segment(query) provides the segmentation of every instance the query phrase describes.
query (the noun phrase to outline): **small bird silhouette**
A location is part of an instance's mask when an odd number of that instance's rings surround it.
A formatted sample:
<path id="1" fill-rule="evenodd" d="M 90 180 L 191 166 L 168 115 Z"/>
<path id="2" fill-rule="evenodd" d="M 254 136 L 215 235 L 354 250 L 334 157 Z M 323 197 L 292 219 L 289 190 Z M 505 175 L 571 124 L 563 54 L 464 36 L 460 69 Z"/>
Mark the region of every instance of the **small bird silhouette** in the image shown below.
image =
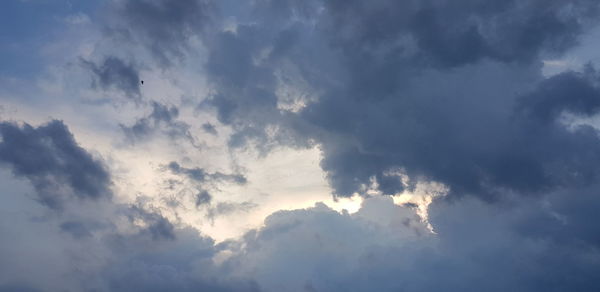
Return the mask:
<path id="1" fill-rule="evenodd" d="M 141 82 L 142 86 L 144 83 L 144 81 L 142 79 Z"/>

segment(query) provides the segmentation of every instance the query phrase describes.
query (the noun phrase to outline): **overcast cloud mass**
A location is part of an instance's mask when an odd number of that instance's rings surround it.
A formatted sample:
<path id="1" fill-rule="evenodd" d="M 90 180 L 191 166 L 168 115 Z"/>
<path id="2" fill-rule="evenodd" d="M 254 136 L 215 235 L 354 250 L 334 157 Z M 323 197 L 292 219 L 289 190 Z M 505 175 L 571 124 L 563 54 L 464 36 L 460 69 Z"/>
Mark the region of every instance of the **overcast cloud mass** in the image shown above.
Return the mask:
<path id="1" fill-rule="evenodd" d="M 600 3 L 596 0 L 257 0 L 249 1 L 177 0 L 41 1 L 5 0 L 0 5 L 0 292 L 9 291 L 474 291 L 600 291 L 600 36 Z"/>

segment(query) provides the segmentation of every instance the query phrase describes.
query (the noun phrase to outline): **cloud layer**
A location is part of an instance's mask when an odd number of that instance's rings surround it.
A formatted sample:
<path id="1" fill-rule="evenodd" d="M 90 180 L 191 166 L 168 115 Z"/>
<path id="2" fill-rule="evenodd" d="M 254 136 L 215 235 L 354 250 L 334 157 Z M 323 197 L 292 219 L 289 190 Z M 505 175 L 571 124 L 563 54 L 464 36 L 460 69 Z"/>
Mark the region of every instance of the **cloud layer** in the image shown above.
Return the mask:
<path id="1" fill-rule="evenodd" d="M 600 238 L 598 234 L 600 139 L 595 119 L 600 109 L 600 76 L 594 64 L 548 76 L 543 74 L 543 63 L 569 52 L 598 24 L 598 1 L 535 0 L 387 1 L 288 0 L 278 1 L 123 0 L 105 3 L 90 19 L 99 38 L 84 41 L 83 50 L 65 68 L 89 74 L 95 86 L 76 78 L 67 86 L 39 85 L 52 94 L 112 95 L 126 97 L 121 103 L 81 105 L 74 96 L 57 101 L 73 124 L 52 118 L 0 122 L 0 216 L 0 291 L 600 291 Z M 321 167 L 335 199 L 360 197 L 363 203 L 356 213 L 335 210 L 321 202 L 307 208 L 288 207 L 266 216 L 263 226 L 247 226 L 244 235 L 218 243 L 189 224 L 195 219 L 214 225 L 215 218 L 231 218 L 259 207 L 258 201 L 277 194 L 246 196 L 254 186 L 239 153 L 257 151 L 264 158 L 277 149 L 303 150 L 316 148 L 321 152 Z M 165 150 L 142 170 L 137 172 L 122 152 L 152 156 L 152 146 Z M 131 193 L 123 178 L 138 174 L 141 188 Z M 33 111 L 35 102 L 25 99 L 22 109 Z M 434 195 L 433 185 L 443 186 L 444 195 Z M 294 180 L 305 179 L 289 165 Z M 226 154 L 215 159 L 211 146 Z M 156 198 L 145 194 L 155 187 Z M 1 84 L 21 84 L 0 79 Z M 148 81 L 141 87 L 141 74 Z"/>

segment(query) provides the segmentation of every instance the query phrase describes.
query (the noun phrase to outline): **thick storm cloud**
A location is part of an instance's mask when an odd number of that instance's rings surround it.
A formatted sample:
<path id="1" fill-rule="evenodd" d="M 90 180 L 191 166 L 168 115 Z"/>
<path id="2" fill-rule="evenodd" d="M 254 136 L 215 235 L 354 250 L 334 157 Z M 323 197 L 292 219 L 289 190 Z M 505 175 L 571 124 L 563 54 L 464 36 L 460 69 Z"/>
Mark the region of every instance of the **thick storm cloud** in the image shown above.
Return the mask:
<path id="1" fill-rule="evenodd" d="M 581 45 L 582 38 L 600 26 L 600 2 L 593 0 L 439 0 L 417 1 L 299 0 L 215 1 L 121 0 L 107 3 L 91 18 L 101 35 L 92 47 L 86 42 L 77 53 L 84 62 L 101 89 L 115 89 L 138 101 L 133 105 L 82 105 L 55 100 L 74 134 L 58 119 L 36 126 L 28 124 L 50 115 L 38 109 L 55 101 L 29 107 L 17 114 L 26 122 L 0 122 L 0 272 L 0 291 L 600 291 L 600 251 L 598 225 L 600 202 L 600 75 L 594 62 L 546 76 L 543 69 Z M 267 164 L 268 156 L 281 151 L 319 151 L 319 164 L 335 204 L 362 201 L 354 210 L 337 209 L 302 195 L 295 185 L 280 194 L 266 192 L 282 181 L 301 185 L 309 180 L 296 167 L 304 160 L 278 156 Z M 218 242 L 197 227 L 220 231 L 216 221 L 234 221 L 236 216 L 254 211 L 265 220 L 261 226 L 243 222 L 243 235 Z M 90 94 L 83 90 L 60 90 L 46 82 L 36 86 L 45 94 Z M 148 114 L 123 123 L 130 107 L 148 106 Z M 156 82 L 141 94 L 138 66 Z M 132 143 L 124 147 L 116 141 L 124 134 Z M 13 109 L 15 99 L 6 98 L 6 109 Z"/>
<path id="2" fill-rule="evenodd" d="M 321 145 L 324 156 L 321 164 L 338 196 L 349 196 L 367 186 L 375 178 L 381 191 L 387 194 L 399 193 L 419 180 L 432 180 L 446 184 L 453 195 L 473 195 L 492 199 L 505 192 L 538 193 L 558 185 L 584 183 L 584 178 L 593 179 L 598 157 L 594 150 L 599 145 L 595 130 L 583 127 L 571 131 L 558 121 L 561 113 L 591 115 L 595 113 L 598 90 L 593 67 L 583 73 L 570 72 L 545 80 L 540 69 L 542 58 L 560 53 L 576 44 L 581 31 L 592 24 L 598 8 L 596 2 L 542 1 L 515 2 L 463 1 L 396 2 L 378 1 L 371 3 L 325 1 L 320 12 L 317 5 L 291 3 L 287 5 L 266 1 L 261 3 L 262 13 L 293 15 L 297 18 L 263 17 L 251 25 L 239 25 L 235 33 L 224 32 L 210 43 L 214 47 L 207 66 L 218 92 L 209 101 L 216 109 L 221 122 L 234 126 L 238 131 L 231 139 L 231 145 L 236 146 L 250 138 L 261 140 L 276 139 L 281 143 L 302 146 L 308 141 Z M 278 84 L 277 80 L 287 77 L 289 66 L 319 95 L 316 101 L 309 101 L 297 112 L 282 111 L 278 104 L 277 89 L 282 86 L 292 87 L 298 84 Z M 533 123 L 534 116 L 547 115 L 553 122 Z M 394 174 L 400 170 L 412 180 L 406 185 Z M 277 130 L 276 136 L 265 134 L 274 125 Z M 571 178 L 574 169 L 581 170 L 577 178 Z M 319 73 L 327 77 L 317 81 Z"/>
<path id="3" fill-rule="evenodd" d="M 597 114 L 599 98 L 598 77 L 592 65 L 581 72 L 567 72 L 548 78 L 541 74 L 542 60 L 556 57 L 577 44 L 582 32 L 596 24 L 598 4 L 593 1 L 402 1 L 362 1 L 287 2 L 261 1 L 252 24 L 239 23 L 234 32 L 226 31 L 207 42 L 212 51 L 206 68 L 217 91 L 208 102 L 215 108 L 220 122 L 234 126 L 237 131 L 230 141 L 235 148 L 250 141 L 298 146 L 318 144 L 324 155 L 321 164 L 337 196 L 351 196 L 373 186 L 383 193 L 391 195 L 413 189 L 418 181 L 437 181 L 448 187 L 452 204 L 442 203 L 441 218 L 432 210 L 431 226 L 449 229 L 438 232 L 441 251 L 394 249 L 382 251 L 379 264 L 358 268 L 355 274 L 341 272 L 306 276 L 310 280 L 326 279 L 319 283 L 294 283 L 284 266 L 295 260 L 280 253 L 256 256 L 262 260 L 275 261 L 275 269 L 255 272 L 280 286 L 268 286 L 273 291 L 291 287 L 306 291 L 373 290 L 373 279 L 383 286 L 374 290 L 434 291 L 439 290 L 526 290 L 531 291 L 576 289 L 592 291 L 598 286 L 591 276 L 598 267 L 592 233 L 573 210 L 596 204 L 597 186 L 600 142 L 596 128 L 587 125 L 573 126 L 566 124 L 562 116 L 589 117 Z M 285 110 L 279 91 L 283 87 L 314 91 L 318 98 L 301 100 L 300 110 Z M 304 261 L 313 266 L 302 271 L 352 266 L 318 256 Z M 507 235 L 498 245 L 466 245 L 497 236 Z M 325 220 L 312 223 L 299 238 L 304 238 L 325 224 Z M 471 226 L 465 222 L 488 222 L 486 211 L 498 213 L 492 223 Z M 497 202 L 498 206 L 482 204 L 466 195 Z M 520 256 L 530 269 L 516 273 Z M 287 247 L 295 239 L 283 239 L 275 247 Z M 294 255 L 301 258 L 312 251 L 303 250 Z M 281 271 L 281 277 L 266 277 L 275 271 Z M 559 234 L 577 229 L 566 237 L 561 240 Z M 403 264 L 407 255 L 415 266 Z M 570 268 L 582 269 L 576 277 Z M 328 232 L 345 227 L 340 223 Z M 512 253 L 517 254 L 514 258 L 500 258 Z M 549 265 L 535 264 L 547 259 Z M 308 216 L 299 214 L 299 222 Z M 339 282 L 331 280 L 341 274 Z M 576 252 L 579 244 L 586 247 Z M 512 209 L 504 204 L 520 206 Z M 494 280 L 501 273 L 503 280 Z"/>

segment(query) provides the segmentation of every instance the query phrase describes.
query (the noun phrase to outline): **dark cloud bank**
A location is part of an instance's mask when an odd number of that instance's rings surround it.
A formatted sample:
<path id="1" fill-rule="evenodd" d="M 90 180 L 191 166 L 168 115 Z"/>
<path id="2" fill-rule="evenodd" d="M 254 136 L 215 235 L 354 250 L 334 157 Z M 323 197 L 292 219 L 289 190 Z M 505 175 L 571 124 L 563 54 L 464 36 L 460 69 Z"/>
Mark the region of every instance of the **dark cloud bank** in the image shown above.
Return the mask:
<path id="1" fill-rule="evenodd" d="M 596 1 L 535 0 L 515 1 L 464 0 L 460 1 L 257 1 L 253 4 L 222 2 L 214 5 L 198 1 L 124 1 L 119 7 L 125 30 L 139 37 L 161 66 L 175 66 L 171 59 L 184 58 L 192 36 L 201 38 L 209 53 L 205 69 L 215 93 L 201 105 L 214 108 L 220 122 L 235 129 L 229 146 L 242 148 L 250 142 L 265 148 L 274 144 L 303 148 L 319 144 L 323 154 L 322 166 L 337 197 L 360 193 L 375 180 L 379 191 L 391 195 L 413 187 L 419 181 L 436 181 L 448 187 L 448 195 L 434 201 L 429 210 L 429 220 L 436 233 L 432 234 L 410 206 L 395 206 L 387 196 L 367 199 L 357 214 L 337 213 L 322 205 L 303 210 L 277 212 L 268 217 L 263 228 L 247 233 L 243 238 L 215 245 L 211 240 L 142 207 L 108 205 L 106 213 L 126 214 L 129 230 L 118 230 L 107 215 L 86 218 L 103 224 L 74 223 L 69 217 L 73 210 L 39 222 L 24 220 L 18 225 L 1 225 L 4 233 L 56 229 L 29 236 L 2 237 L 0 271 L 29 270 L 27 275 L 12 272 L 0 277 L 0 291 L 360 291 L 600 291 L 600 237 L 598 230 L 600 143 L 597 130 L 589 125 L 568 126 L 562 116 L 590 117 L 600 110 L 600 77 L 593 66 L 545 78 L 541 73 L 542 60 L 557 57 L 576 44 L 581 35 L 596 23 L 599 8 Z M 77 145 L 63 123 L 53 122 L 36 128 L 5 123 L 1 125 L 0 161 L 16 176 L 29 180 L 42 204 L 56 210 L 64 200 L 75 200 L 74 205 L 110 199 L 110 174 L 88 153 Z M 304 100 L 304 107 L 294 112 L 280 108 L 280 87 L 301 87 L 316 93 L 317 99 Z M 18 250 L 18 260 L 10 251 L 23 240 L 48 241 L 48 254 L 64 252 L 38 265 L 31 257 L 46 249 L 37 244 Z M 175 164 L 169 166 L 173 172 L 202 180 L 213 174 Z M 239 22 L 234 32 L 214 28 L 233 13 Z M 213 263 L 213 258 L 224 253 L 231 255 L 218 264 Z M 408 176 L 408 183 L 399 179 L 398 173 Z M 14 195 L 6 191 L 4 201 Z"/>

